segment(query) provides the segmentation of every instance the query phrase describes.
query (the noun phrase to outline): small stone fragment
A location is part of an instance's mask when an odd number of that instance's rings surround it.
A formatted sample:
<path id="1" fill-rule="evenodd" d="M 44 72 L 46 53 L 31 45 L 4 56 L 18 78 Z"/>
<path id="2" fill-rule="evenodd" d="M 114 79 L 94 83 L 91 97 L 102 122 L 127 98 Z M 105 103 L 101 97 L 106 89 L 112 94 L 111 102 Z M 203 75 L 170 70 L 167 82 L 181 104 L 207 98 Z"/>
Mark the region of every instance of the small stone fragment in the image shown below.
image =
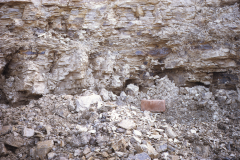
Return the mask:
<path id="1" fill-rule="evenodd" d="M 64 147 L 65 145 L 64 141 L 62 139 L 60 142 L 60 147 Z"/>
<path id="2" fill-rule="evenodd" d="M 44 141 L 41 141 L 37 143 L 37 153 L 38 157 L 42 160 L 46 158 L 45 157 L 49 151 L 53 148 L 54 144 L 53 140 L 48 140 Z"/>
<path id="3" fill-rule="evenodd" d="M 32 137 L 34 134 L 34 129 L 32 129 L 25 127 L 23 131 L 23 136 L 28 137 Z"/>
<path id="4" fill-rule="evenodd" d="M 76 128 L 77 129 L 81 132 L 87 132 L 88 128 L 87 130 L 87 127 L 81 125 L 77 125 Z"/>
<path id="5" fill-rule="evenodd" d="M 148 155 L 153 159 L 158 157 L 158 153 L 151 144 L 149 141 L 147 144 Z"/>
<path id="6" fill-rule="evenodd" d="M 109 96 L 109 94 L 107 90 L 103 88 L 102 90 L 101 88 L 100 95 L 102 97 L 103 101 L 107 101 L 111 100 Z"/>
<path id="7" fill-rule="evenodd" d="M 118 122 L 118 126 L 125 129 L 129 130 L 135 128 L 136 126 L 136 125 L 133 120 L 122 120 L 119 124 Z"/>
<path id="8" fill-rule="evenodd" d="M 173 138 L 177 137 L 176 133 L 174 132 L 170 126 L 167 126 L 165 132 L 166 130 L 166 135 L 167 133 L 168 137 Z"/>
<path id="9" fill-rule="evenodd" d="M 161 154 L 161 158 L 165 160 L 168 160 L 169 158 L 168 159 L 169 153 L 167 152 L 165 152 Z"/>
<path id="10" fill-rule="evenodd" d="M 122 152 L 126 151 L 127 144 L 125 140 L 125 139 L 122 138 L 121 140 L 117 141 L 117 142 L 112 144 L 112 148 L 116 151 L 121 151 Z"/>
<path id="11" fill-rule="evenodd" d="M 0 136 L 7 134 L 11 132 L 12 128 L 11 126 L 3 126 L 0 130 Z"/>
<path id="12" fill-rule="evenodd" d="M 79 149 L 76 149 L 74 152 L 74 156 L 80 156 L 82 153 L 83 152 Z"/>
<path id="13" fill-rule="evenodd" d="M 5 147 L 4 143 L 0 142 L 0 157 L 6 155 L 7 153 L 7 149 Z"/>
<path id="14" fill-rule="evenodd" d="M 50 125 L 46 125 L 48 126 L 45 126 L 46 132 L 47 130 L 47 135 L 50 135 L 52 128 Z"/>
<path id="15" fill-rule="evenodd" d="M 133 84 L 129 84 L 126 89 L 126 91 L 127 95 L 134 96 L 138 95 L 139 89 L 139 87 Z"/>
<path id="16" fill-rule="evenodd" d="M 115 152 L 118 157 L 123 157 L 124 156 L 124 152 Z"/>
<path id="17" fill-rule="evenodd" d="M 5 142 L 5 143 L 9 145 L 17 148 L 23 146 L 24 145 L 24 141 L 21 137 L 17 137 L 11 136 L 7 138 Z"/>
<path id="18" fill-rule="evenodd" d="M 141 137 L 142 135 L 142 133 L 140 131 L 136 130 L 134 130 L 133 133 L 135 135 Z"/>
<path id="19" fill-rule="evenodd" d="M 133 136 L 130 140 L 130 141 L 132 144 L 137 143 L 141 143 L 141 139 L 137 137 Z"/>
<path id="20" fill-rule="evenodd" d="M 142 153 L 136 154 L 133 159 L 134 160 L 151 160 L 150 156 L 146 153 L 144 152 Z"/>
<path id="21" fill-rule="evenodd" d="M 56 155 L 57 154 L 53 152 L 49 152 L 51 153 L 48 153 L 48 158 L 49 160 L 54 158 Z"/>
<path id="22" fill-rule="evenodd" d="M 158 145 L 156 147 L 157 152 L 159 152 L 159 153 L 167 151 L 168 147 L 167 149 L 168 145 L 167 147 L 167 142 L 163 142 Z"/>
<path id="23" fill-rule="evenodd" d="M 68 107 L 69 111 L 74 111 L 76 108 L 73 101 L 71 99 L 68 103 Z"/>
<path id="24" fill-rule="evenodd" d="M 34 148 L 31 148 L 29 152 L 30 156 L 31 157 L 35 157 L 36 156 L 35 152 L 36 152 L 35 146 Z"/>
<path id="25" fill-rule="evenodd" d="M 84 155 L 86 155 L 91 152 L 90 148 L 86 147 L 83 152 Z"/>
<path id="26" fill-rule="evenodd" d="M 102 156 L 106 158 L 110 156 L 109 155 L 107 152 L 104 152 L 103 151 Z"/>

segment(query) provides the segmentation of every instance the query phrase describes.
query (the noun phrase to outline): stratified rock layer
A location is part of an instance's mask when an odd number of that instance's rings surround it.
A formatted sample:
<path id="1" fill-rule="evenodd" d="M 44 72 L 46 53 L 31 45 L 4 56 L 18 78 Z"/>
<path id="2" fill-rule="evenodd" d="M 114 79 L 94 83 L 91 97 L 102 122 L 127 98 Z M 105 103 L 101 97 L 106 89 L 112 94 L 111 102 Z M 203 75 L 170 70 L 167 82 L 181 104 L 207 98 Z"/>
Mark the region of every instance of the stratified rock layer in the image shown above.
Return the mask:
<path id="1" fill-rule="evenodd" d="M 106 89 L 118 95 L 129 84 L 136 84 L 142 92 L 154 84 L 153 76 L 163 77 L 166 75 L 179 86 L 187 86 L 204 85 L 216 89 L 224 89 L 237 90 L 239 82 L 239 35 L 240 31 L 239 20 L 239 7 L 236 0 L 134 0 L 130 1 L 124 0 L 118 1 L 100 0 L 0 0 L 0 88 L 0 102 L 9 102 L 17 104 L 26 102 L 30 99 L 35 99 L 47 94 L 75 94 L 82 93 L 84 89 L 99 90 Z"/>

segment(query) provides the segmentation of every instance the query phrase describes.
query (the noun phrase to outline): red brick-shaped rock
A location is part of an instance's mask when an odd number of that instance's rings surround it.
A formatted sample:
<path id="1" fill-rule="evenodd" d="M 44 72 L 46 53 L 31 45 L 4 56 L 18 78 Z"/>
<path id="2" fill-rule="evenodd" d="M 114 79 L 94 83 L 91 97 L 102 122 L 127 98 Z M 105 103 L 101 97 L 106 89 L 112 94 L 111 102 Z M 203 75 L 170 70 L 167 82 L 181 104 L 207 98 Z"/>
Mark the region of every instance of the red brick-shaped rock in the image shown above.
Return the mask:
<path id="1" fill-rule="evenodd" d="M 143 111 L 148 110 L 146 111 L 157 112 L 164 112 L 166 108 L 165 107 L 165 100 L 141 100 L 141 110 Z"/>

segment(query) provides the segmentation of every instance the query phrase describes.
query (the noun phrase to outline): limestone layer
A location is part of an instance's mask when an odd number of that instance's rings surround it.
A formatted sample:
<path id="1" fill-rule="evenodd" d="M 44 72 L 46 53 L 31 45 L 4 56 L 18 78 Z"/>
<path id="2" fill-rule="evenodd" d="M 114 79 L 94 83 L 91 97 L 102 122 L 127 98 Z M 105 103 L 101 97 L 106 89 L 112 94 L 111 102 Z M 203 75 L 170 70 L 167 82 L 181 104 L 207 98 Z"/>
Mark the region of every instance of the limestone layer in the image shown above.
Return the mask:
<path id="1" fill-rule="evenodd" d="M 153 85 L 156 78 L 160 78 L 166 75 L 178 86 L 185 87 L 191 87 L 197 85 L 204 85 L 212 90 L 223 89 L 238 90 L 239 78 L 240 29 L 240 18 L 238 0 L 0 0 L 0 102 L 21 103 L 49 94 L 81 94 L 85 89 L 99 91 L 104 88 L 113 94 L 118 94 L 125 89 L 128 84 L 135 84 L 143 92 Z"/>

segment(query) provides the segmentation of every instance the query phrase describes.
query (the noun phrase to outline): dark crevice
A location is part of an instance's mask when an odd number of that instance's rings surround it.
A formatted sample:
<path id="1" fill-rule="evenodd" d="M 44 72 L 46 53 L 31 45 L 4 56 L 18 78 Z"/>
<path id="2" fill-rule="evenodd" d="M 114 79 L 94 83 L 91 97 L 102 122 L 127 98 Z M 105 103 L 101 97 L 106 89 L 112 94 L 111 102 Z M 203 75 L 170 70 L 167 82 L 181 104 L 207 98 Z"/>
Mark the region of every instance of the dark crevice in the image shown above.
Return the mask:
<path id="1" fill-rule="evenodd" d="M 10 104 L 14 107 L 21 105 L 27 105 L 29 104 L 31 100 L 37 100 L 41 98 L 42 96 L 43 98 L 43 95 L 33 94 L 29 94 L 25 91 L 21 92 L 17 92 L 20 94 L 19 97 L 19 101 L 15 103 Z"/>
<path id="2" fill-rule="evenodd" d="M 240 0 L 234 1 L 228 1 L 224 0 L 226 1 L 221 1 L 220 6 L 221 4 L 221 7 L 233 5 L 236 3 L 240 4 Z"/>
<path id="3" fill-rule="evenodd" d="M 126 86 L 130 84 L 138 85 L 138 83 L 136 81 L 138 80 L 134 79 L 129 79 L 125 81 L 124 88 L 128 87 Z"/>
<path id="4" fill-rule="evenodd" d="M 14 153 L 16 152 L 17 148 L 9 145 L 5 144 L 6 149 Z"/>
<path id="5" fill-rule="evenodd" d="M 9 104 L 9 103 L 4 92 L 1 90 L 0 91 L 0 104 Z"/>
<path id="6" fill-rule="evenodd" d="M 186 86 L 184 87 L 190 87 L 199 86 L 203 86 L 207 88 L 211 87 L 209 86 L 211 85 L 205 85 L 204 83 L 200 82 L 186 82 Z"/>
<path id="7" fill-rule="evenodd" d="M 5 66 L 4 67 L 2 73 L 3 77 L 4 75 L 7 80 L 10 76 L 10 72 L 9 65 L 11 64 L 12 60 L 9 60 Z"/>
<path id="8" fill-rule="evenodd" d="M 231 90 L 237 90 L 236 87 L 236 86 L 239 82 L 238 77 L 236 74 L 232 74 L 224 72 L 213 72 L 213 79 L 212 84 L 214 88 L 222 89 Z"/>
<path id="9" fill-rule="evenodd" d="M 56 64 L 56 60 L 57 56 L 56 53 L 57 55 L 57 51 L 53 53 L 53 61 L 51 66 L 50 67 L 49 73 L 52 73 L 53 69 L 54 68 Z"/>

